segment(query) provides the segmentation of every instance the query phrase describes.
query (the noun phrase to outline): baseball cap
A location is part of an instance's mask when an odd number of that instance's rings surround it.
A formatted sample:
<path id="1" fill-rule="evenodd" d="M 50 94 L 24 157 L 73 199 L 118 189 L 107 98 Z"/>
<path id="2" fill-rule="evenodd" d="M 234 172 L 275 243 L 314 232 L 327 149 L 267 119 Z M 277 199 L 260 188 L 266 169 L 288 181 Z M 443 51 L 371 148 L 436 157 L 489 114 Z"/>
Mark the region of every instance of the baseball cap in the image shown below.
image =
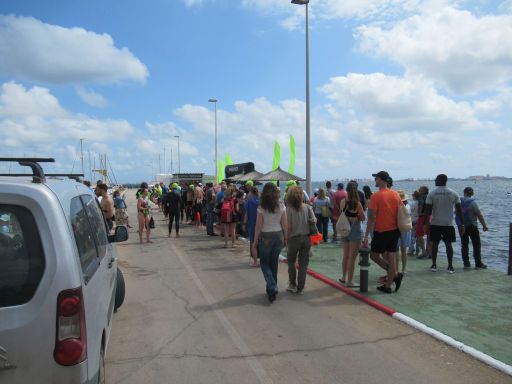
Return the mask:
<path id="1" fill-rule="evenodd" d="M 344 188 L 344 184 L 340 182 L 340 183 L 337 184 L 337 188 L 340 190 Z"/>
<path id="2" fill-rule="evenodd" d="M 288 187 L 292 186 L 296 186 L 296 182 L 293 180 L 289 180 L 288 182 L 287 180 L 286 186 Z"/>
<path id="3" fill-rule="evenodd" d="M 175 181 L 173 184 L 172 182 L 171 188 L 173 189 L 177 189 L 178 187 L 178 185 Z"/>
<path id="4" fill-rule="evenodd" d="M 373 177 L 377 177 L 387 182 L 390 180 L 391 180 L 391 178 L 388 172 L 384 171 L 379 171 L 378 173 L 374 174 L 372 174 Z"/>
<path id="5" fill-rule="evenodd" d="M 473 196 L 474 195 L 474 191 L 473 188 L 469 187 L 468 187 L 464 188 L 464 189 L 463 193 L 469 195 L 469 196 Z"/>
<path id="6" fill-rule="evenodd" d="M 254 182 L 252 180 L 248 180 L 246 183 L 247 186 L 253 186 L 254 184 Z"/>

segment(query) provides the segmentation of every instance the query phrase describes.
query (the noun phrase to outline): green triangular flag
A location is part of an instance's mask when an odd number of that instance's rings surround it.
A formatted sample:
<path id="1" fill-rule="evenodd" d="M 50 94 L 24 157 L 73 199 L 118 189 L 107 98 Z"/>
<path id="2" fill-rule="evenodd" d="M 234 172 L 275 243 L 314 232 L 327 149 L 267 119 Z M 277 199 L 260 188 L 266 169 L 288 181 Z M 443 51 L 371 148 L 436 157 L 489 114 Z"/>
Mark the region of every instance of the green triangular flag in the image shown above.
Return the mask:
<path id="1" fill-rule="evenodd" d="M 289 167 L 288 172 L 292 174 L 294 173 L 295 162 L 296 154 L 296 149 L 294 137 L 291 134 L 290 137 L 290 163 Z"/>

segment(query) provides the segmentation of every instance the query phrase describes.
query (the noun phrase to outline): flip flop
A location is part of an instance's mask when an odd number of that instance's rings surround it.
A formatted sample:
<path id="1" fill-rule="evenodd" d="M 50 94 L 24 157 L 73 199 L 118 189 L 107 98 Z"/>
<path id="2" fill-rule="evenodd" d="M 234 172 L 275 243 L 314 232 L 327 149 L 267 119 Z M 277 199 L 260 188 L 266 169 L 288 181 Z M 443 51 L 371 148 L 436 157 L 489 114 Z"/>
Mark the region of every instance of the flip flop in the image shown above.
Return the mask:
<path id="1" fill-rule="evenodd" d="M 351 284 L 347 284 L 346 286 L 349 288 L 358 288 L 361 286 L 358 284 L 354 284 L 355 283 Z"/>
<path id="2" fill-rule="evenodd" d="M 341 284 L 345 284 L 346 282 L 346 281 L 342 279 L 338 279 L 338 280 Z"/>

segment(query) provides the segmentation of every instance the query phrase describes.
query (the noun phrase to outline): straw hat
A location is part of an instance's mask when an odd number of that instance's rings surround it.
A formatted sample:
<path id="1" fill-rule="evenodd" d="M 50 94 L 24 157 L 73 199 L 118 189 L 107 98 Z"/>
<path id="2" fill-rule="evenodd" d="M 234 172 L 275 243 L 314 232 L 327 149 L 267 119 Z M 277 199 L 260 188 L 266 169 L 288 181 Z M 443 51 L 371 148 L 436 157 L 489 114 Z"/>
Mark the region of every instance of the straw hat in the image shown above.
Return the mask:
<path id="1" fill-rule="evenodd" d="M 408 196 L 404 191 L 400 190 L 401 191 L 397 191 L 397 192 L 400 197 L 401 201 L 406 201 L 408 200 Z"/>

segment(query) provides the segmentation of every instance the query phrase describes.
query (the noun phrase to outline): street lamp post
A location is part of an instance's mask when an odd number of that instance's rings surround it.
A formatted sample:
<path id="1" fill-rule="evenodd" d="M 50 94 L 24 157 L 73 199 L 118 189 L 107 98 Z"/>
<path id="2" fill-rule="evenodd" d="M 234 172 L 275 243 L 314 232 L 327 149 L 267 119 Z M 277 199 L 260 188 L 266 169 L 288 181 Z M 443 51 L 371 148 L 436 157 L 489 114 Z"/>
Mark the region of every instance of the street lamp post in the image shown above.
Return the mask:
<path id="1" fill-rule="evenodd" d="M 309 31 L 308 8 L 309 0 L 292 0 L 290 3 L 300 5 L 305 5 L 306 31 L 306 189 L 307 193 L 311 196 L 312 190 L 311 167 L 311 153 L 310 124 L 310 107 L 309 76 Z"/>
<path id="2" fill-rule="evenodd" d="M 214 161 L 215 167 L 215 182 L 216 184 L 218 180 L 218 176 L 217 151 L 217 104 L 218 100 L 214 98 L 212 98 L 207 101 L 214 104 L 214 108 L 215 114 L 214 112 L 215 120 L 215 163 Z"/>
<path id="3" fill-rule="evenodd" d="M 175 135 L 177 136 L 173 136 L 178 139 L 178 174 L 182 173 L 181 172 L 180 165 L 180 137 L 179 135 Z"/>

